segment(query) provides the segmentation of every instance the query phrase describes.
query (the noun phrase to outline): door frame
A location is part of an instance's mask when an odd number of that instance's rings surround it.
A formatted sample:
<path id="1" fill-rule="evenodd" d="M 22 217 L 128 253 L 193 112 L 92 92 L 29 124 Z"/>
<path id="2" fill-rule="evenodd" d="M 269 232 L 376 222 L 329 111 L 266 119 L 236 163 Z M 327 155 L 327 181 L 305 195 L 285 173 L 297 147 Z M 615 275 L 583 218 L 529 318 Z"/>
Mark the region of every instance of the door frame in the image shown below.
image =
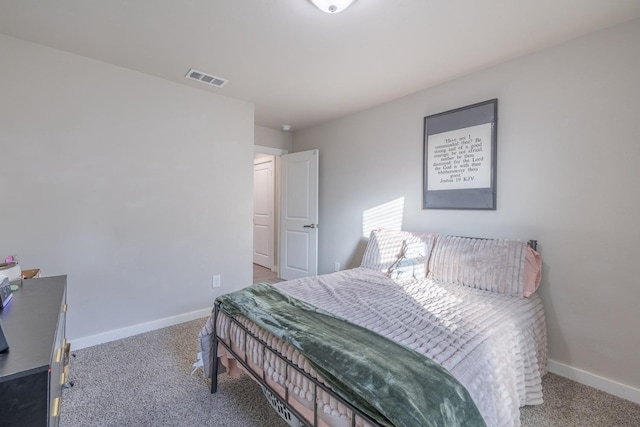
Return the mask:
<path id="1" fill-rule="evenodd" d="M 280 235 L 280 186 L 279 182 L 280 170 L 280 156 L 284 154 L 289 154 L 289 150 L 254 144 L 254 154 L 265 154 L 275 156 L 274 169 L 275 176 L 274 183 L 274 193 L 275 197 L 274 206 L 274 223 L 273 250 L 273 266 L 272 271 L 277 274 L 279 273 L 280 255 L 279 251 Z"/>

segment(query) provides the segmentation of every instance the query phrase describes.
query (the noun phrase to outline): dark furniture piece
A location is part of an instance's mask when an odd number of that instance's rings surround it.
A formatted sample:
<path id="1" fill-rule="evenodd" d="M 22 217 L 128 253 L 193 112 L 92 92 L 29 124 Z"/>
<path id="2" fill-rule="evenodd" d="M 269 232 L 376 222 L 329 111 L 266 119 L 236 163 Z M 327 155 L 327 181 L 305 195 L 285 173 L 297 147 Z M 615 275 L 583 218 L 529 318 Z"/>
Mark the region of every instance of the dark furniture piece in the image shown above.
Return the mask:
<path id="1" fill-rule="evenodd" d="M 66 275 L 26 280 L 13 295 L 13 299 L 0 313 L 0 321 L 10 349 L 0 355 L 0 426 L 58 426 L 62 386 L 67 382 L 69 349 L 65 336 L 66 296 Z"/>

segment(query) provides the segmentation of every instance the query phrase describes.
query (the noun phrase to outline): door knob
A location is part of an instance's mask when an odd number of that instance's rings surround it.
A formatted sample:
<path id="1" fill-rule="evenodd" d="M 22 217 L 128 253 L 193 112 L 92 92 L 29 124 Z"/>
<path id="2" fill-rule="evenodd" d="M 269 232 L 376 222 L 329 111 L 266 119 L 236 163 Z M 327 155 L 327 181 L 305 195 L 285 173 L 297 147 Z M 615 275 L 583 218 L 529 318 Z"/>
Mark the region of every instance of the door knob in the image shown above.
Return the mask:
<path id="1" fill-rule="evenodd" d="M 317 224 L 310 224 L 308 225 L 304 225 L 303 228 L 310 228 L 314 229 L 317 228 Z"/>

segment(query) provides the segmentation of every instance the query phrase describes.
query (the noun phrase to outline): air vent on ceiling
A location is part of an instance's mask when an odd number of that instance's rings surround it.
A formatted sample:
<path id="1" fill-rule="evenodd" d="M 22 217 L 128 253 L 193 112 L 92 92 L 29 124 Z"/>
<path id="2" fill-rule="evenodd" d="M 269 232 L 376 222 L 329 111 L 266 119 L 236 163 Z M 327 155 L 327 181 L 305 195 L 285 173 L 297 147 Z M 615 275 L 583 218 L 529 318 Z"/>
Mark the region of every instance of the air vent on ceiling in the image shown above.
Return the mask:
<path id="1" fill-rule="evenodd" d="M 217 87 L 221 87 L 228 83 L 228 80 L 218 77 L 199 71 L 192 69 L 190 69 L 185 77 L 191 79 L 195 80 Z"/>

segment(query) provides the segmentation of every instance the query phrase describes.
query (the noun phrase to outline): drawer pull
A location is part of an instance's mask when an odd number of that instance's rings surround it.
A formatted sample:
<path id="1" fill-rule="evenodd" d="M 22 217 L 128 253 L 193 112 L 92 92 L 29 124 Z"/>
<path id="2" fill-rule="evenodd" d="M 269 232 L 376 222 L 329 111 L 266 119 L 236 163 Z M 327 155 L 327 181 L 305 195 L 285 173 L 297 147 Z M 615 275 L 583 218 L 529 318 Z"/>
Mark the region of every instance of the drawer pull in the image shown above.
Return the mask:
<path id="1" fill-rule="evenodd" d="M 63 348 L 64 355 L 63 358 L 63 365 L 68 366 L 70 359 L 70 350 L 71 344 L 67 342 L 66 343 L 66 338 L 65 341 L 65 345 Z"/>
<path id="2" fill-rule="evenodd" d="M 60 412 L 60 405 L 61 401 L 60 397 L 56 397 L 52 406 L 51 412 L 51 416 L 54 417 L 58 417 Z"/>

